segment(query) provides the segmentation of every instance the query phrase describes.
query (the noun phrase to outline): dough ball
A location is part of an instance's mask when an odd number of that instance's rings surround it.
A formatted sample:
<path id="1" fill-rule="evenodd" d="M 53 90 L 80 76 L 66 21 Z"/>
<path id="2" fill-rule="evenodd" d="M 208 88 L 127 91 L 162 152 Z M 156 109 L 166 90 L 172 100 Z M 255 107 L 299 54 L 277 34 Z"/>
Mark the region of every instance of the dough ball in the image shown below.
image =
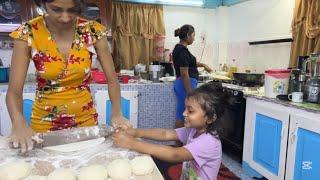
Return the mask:
<path id="1" fill-rule="evenodd" d="M 56 169 L 55 168 L 49 161 L 43 161 L 39 160 L 34 163 L 34 168 L 32 169 L 32 173 L 30 174 L 43 176 L 47 176 Z"/>
<path id="2" fill-rule="evenodd" d="M 31 175 L 33 176 L 29 176 L 23 180 L 46 180 L 47 179 L 46 176 L 45 176 Z"/>
<path id="3" fill-rule="evenodd" d="M 63 180 L 61 179 L 66 180 L 76 180 L 76 176 L 75 175 L 71 170 L 67 169 L 58 169 L 54 170 L 52 173 L 51 172 L 47 178 L 47 180 Z"/>
<path id="4" fill-rule="evenodd" d="M 113 161 L 108 165 L 107 170 L 108 174 L 112 179 L 119 180 L 127 179 L 131 177 L 132 170 L 131 169 L 130 161 L 127 159 L 117 159 Z"/>
<path id="5" fill-rule="evenodd" d="M 1 180 L 19 180 L 24 178 L 30 175 L 32 167 L 31 164 L 27 163 L 23 161 L 16 161 L 18 162 L 13 162 L 6 165 L 2 167 L 0 167 L 0 174 Z"/>
<path id="6" fill-rule="evenodd" d="M 107 170 L 104 166 L 100 165 L 89 165 L 91 166 L 84 167 L 80 169 L 79 178 L 79 180 L 106 180 L 108 175 Z"/>
<path id="7" fill-rule="evenodd" d="M 131 166 L 133 174 L 138 175 L 144 175 L 152 173 L 154 168 L 154 164 L 153 159 L 149 156 L 138 156 L 131 160 Z"/>

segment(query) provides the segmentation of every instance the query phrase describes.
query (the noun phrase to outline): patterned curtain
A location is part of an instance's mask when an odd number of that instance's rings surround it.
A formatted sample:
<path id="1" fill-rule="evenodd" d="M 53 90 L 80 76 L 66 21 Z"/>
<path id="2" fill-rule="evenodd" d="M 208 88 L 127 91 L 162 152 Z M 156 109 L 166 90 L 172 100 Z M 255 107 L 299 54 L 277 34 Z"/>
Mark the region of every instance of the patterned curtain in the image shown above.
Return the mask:
<path id="1" fill-rule="evenodd" d="M 296 0 L 293 20 L 292 25 L 293 42 L 291 50 L 290 67 L 297 68 L 297 62 L 298 56 L 304 56 L 309 55 L 312 53 L 316 53 L 320 52 L 320 0 Z"/>
<path id="2" fill-rule="evenodd" d="M 136 4 L 121 2 L 113 2 L 112 15 L 112 33 L 114 41 L 113 42 L 113 53 L 116 69 L 129 69 L 133 68 L 136 64 L 141 63 L 147 65 L 151 61 L 155 60 L 154 38 L 165 35 L 165 29 L 163 17 L 163 9 L 162 5 L 158 5 Z"/>

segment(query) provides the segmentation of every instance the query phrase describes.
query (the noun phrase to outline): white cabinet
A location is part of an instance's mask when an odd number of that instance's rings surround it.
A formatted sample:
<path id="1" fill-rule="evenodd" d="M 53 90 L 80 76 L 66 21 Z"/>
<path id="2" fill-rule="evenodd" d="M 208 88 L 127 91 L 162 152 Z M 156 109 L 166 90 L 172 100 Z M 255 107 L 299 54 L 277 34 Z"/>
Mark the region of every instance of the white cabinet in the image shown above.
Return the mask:
<path id="1" fill-rule="evenodd" d="M 12 125 L 11 126 L 11 121 L 7 108 L 5 98 L 6 100 L 6 93 L 0 93 L 0 134 L 3 135 L 8 135 L 11 133 L 11 129 Z M 23 114 L 26 119 L 28 123 L 30 123 L 30 119 L 32 108 L 33 102 L 35 98 L 35 93 L 23 93 Z"/>
<path id="2" fill-rule="evenodd" d="M 287 165 L 286 174 L 286 180 L 315 180 L 320 178 L 320 154 L 319 156 L 320 148 L 320 118 L 319 114 L 308 113 L 296 111 L 291 114 L 290 119 L 290 129 L 288 145 Z"/>
<path id="3" fill-rule="evenodd" d="M 136 128 L 138 125 L 138 91 L 121 91 L 121 107 L 123 116 L 129 120 L 132 125 Z M 108 91 L 98 91 L 95 93 L 95 97 L 96 109 L 98 114 L 98 118 L 99 124 L 106 124 L 111 125 L 111 116 L 112 108 L 110 99 L 108 93 Z"/>
<path id="4" fill-rule="evenodd" d="M 287 144 L 289 120 L 289 111 L 286 107 L 276 104 L 264 101 L 259 101 L 254 99 L 248 98 L 247 102 L 245 127 L 243 159 L 243 168 L 250 175 L 254 177 L 261 177 L 261 175 L 271 180 L 284 179 L 285 175 L 285 167 Z"/>
<path id="5" fill-rule="evenodd" d="M 314 180 L 319 179 L 320 175 L 320 115 L 296 108 L 292 107 L 288 107 L 274 103 L 264 101 L 253 98 L 247 98 L 247 104 L 245 128 L 243 162 L 242 166 L 245 172 L 253 177 L 265 177 L 271 180 Z"/>

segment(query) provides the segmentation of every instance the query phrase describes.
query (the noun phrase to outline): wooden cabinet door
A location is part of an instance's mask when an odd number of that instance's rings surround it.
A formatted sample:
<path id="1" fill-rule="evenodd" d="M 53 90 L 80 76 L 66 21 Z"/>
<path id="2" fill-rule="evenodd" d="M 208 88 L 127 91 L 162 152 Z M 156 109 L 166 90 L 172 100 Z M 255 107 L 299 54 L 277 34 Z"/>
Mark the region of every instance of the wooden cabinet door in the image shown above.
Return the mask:
<path id="1" fill-rule="evenodd" d="M 11 32 L 21 25 L 21 24 L 29 19 L 29 0 L 0 0 L 0 32 Z"/>

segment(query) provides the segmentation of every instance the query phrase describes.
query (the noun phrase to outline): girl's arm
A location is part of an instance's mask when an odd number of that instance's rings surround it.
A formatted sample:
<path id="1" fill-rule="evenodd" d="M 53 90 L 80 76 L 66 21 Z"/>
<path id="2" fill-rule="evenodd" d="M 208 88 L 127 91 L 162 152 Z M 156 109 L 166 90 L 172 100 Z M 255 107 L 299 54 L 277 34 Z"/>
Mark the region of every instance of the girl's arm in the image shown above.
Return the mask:
<path id="1" fill-rule="evenodd" d="M 186 148 L 182 147 L 175 148 L 173 147 L 162 145 L 158 145 L 149 143 L 136 139 L 131 136 L 130 136 L 123 132 L 116 132 L 112 137 L 114 144 L 119 147 L 125 148 L 136 151 L 142 153 L 151 155 L 159 159 L 170 162 L 180 162 L 193 160 L 193 156 L 192 155 Z"/>
<path id="2" fill-rule="evenodd" d="M 133 136 L 137 138 L 143 138 L 155 140 L 164 141 L 178 141 L 179 139 L 175 130 L 167 129 L 129 129 L 127 132 L 128 134 Z"/>

